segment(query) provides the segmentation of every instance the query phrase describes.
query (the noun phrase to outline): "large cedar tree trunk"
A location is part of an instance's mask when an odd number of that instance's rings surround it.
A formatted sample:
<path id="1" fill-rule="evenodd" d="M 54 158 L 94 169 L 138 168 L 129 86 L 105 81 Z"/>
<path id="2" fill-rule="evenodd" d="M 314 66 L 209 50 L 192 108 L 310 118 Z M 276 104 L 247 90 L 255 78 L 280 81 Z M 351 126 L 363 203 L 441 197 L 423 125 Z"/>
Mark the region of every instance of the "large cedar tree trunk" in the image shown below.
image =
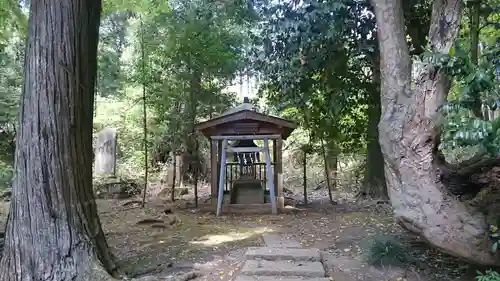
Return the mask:
<path id="1" fill-rule="evenodd" d="M 438 109 L 446 99 L 450 84 L 448 77 L 432 65 L 425 65 L 411 86 L 411 63 L 405 35 L 402 6 L 401 0 L 372 0 L 377 20 L 379 43 L 381 55 L 381 73 L 382 113 L 379 127 L 381 147 L 385 162 L 385 171 L 388 191 L 396 216 L 402 225 L 426 239 L 430 244 L 447 253 L 483 264 L 494 264 L 495 260 L 487 249 L 486 225 L 484 215 L 469 208 L 448 193 L 445 185 L 441 182 L 440 169 L 443 164 L 438 156 L 436 147 L 439 140 L 438 123 L 440 118 Z M 463 0 L 434 0 L 429 36 L 429 46 L 436 53 L 449 53 L 459 31 Z"/>
<path id="2" fill-rule="evenodd" d="M 94 83 L 96 78 L 98 33 L 101 4 L 100 0 L 46 0 L 31 2 L 30 9 L 29 31 L 26 49 L 24 79 L 19 126 L 16 139 L 15 172 L 9 218 L 7 223 L 4 254 L 0 262 L 0 280 L 15 281 L 111 280 L 110 274 L 116 274 L 116 267 L 104 236 L 99 219 L 92 189 L 92 130 Z"/>

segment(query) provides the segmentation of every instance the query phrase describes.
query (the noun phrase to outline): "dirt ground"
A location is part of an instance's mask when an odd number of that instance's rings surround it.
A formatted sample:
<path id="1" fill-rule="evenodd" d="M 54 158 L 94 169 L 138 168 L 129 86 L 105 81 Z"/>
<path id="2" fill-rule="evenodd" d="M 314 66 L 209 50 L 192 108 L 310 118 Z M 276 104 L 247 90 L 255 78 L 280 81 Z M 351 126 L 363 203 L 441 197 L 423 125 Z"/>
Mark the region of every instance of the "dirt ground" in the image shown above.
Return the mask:
<path id="1" fill-rule="evenodd" d="M 362 208 L 354 204 L 318 204 L 305 211 L 300 211 L 276 216 L 270 215 L 226 215 L 217 219 L 212 213 L 202 213 L 192 209 L 172 209 L 168 215 L 164 214 L 165 207 L 156 203 L 150 203 L 143 209 L 133 205 L 123 206 L 124 201 L 114 200 L 98 200 L 100 218 L 109 243 L 116 257 L 126 273 L 130 276 L 154 275 L 164 277 L 195 270 L 203 274 L 195 280 L 231 280 L 243 262 L 245 247 L 263 245 L 261 235 L 265 233 L 278 233 L 300 241 L 304 247 L 314 247 L 322 249 L 327 269 L 336 281 L 339 273 L 350 276 L 348 280 L 460 280 L 474 280 L 473 274 L 475 269 L 451 257 L 446 256 L 429 248 L 395 224 L 387 207 L 376 205 Z M 363 259 L 368 239 L 378 234 L 386 234 L 393 235 L 403 243 L 414 260 L 410 268 L 375 268 L 366 264 Z M 3 225 L 7 213 L 8 203 L 2 203 L 0 207 L 0 221 Z M 157 219 L 157 222 L 150 221 L 140 224 L 146 219 Z"/>

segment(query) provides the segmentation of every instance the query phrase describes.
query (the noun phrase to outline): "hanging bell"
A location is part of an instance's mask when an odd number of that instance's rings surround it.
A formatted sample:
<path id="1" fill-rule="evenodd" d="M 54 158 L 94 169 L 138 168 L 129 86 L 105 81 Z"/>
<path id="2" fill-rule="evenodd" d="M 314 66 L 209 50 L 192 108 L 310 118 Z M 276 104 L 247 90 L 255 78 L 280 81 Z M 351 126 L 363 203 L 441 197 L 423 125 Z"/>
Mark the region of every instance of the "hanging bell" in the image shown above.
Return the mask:
<path id="1" fill-rule="evenodd" d="M 236 153 L 237 152 L 233 153 L 233 161 L 239 163 L 241 164 L 239 165 L 251 165 L 256 162 L 260 161 L 259 153 L 252 153 L 248 152 Z M 246 148 L 251 147 L 258 147 L 254 142 L 253 140 L 237 140 L 235 144 L 231 146 L 234 147 L 242 147 Z"/>

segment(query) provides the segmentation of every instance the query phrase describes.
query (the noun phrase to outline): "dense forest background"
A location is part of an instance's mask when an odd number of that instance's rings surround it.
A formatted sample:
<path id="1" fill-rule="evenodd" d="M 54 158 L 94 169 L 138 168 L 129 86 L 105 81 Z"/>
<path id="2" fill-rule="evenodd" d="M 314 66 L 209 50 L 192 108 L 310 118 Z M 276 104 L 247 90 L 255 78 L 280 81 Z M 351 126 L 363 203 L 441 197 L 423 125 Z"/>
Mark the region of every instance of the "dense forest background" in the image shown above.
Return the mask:
<path id="1" fill-rule="evenodd" d="M 209 177 L 209 143 L 194 129 L 197 123 L 219 115 L 242 102 L 244 96 L 249 96 L 260 111 L 293 120 L 300 126 L 285 144 L 284 186 L 295 192 L 332 189 L 343 197 L 390 200 L 402 225 L 427 239 L 430 244 L 445 252 L 484 264 L 495 264 L 488 249 L 495 253 L 499 238 L 487 227 L 499 225 L 496 191 L 499 185 L 500 120 L 498 115 L 500 76 L 500 4 L 498 0 L 454 1 L 413 0 L 391 6 L 384 1 L 343 0 L 339 1 L 243 1 L 175 0 L 165 3 L 150 0 L 104 1 L 99 32 L 93 126 L 94 134 L 109 126 L 118 131 L 118 176 L 143 184 L 146 180 L 150 191 L 163 186 L 171 165 L 176 166 L 180 175 L 174 185 L 206 184 Z M 11 187 L 22 92 L 31 86 L 22 79 L 27 38 L 30 28 L 28 20 L 29 3 L 5 0 L 0 7 L 0 184 L 3 189 Z M 478 242 L 482 236 L 491 238 L 485 245 Z M 472 236 L 475 242 L 466 246 Z"/>
<path id="2" fill-rule="evenodd" d="M 320 101 L 324 98 L 336 98 L 328 93 L 304 93 L 303 97 L 276 96 L 281 90 L 269 90 L 271 78 L 263 79 L 264 71 L 275 72 L 281 69 L 268 69 L 267 56 L 286 56 L 286 53 L 266 54 L 261 34 L 270 32 L 271 26 L 265 23 L 266 18 L 275 12 L 258 5 L 251 7 L 242 2 L 226 7 L 220 4 L 198 1 L 184 2 L 174 9 L 168 6 L 149 8 L 145 11 L 129 11 L 135 4 L 115 8 L 112 3 L 106 3 L 100 29 L 98 80 L 96 90 L 94 129 L 95 133 L 106 127 L 117 128 L 119 138 L 118 175 L 133 179 L 143 179 L 145 170 L 144 135 L 144 94 L 146 105 L 147 146 L 149 154 L 148 167 L 151 171 L 151 181 L 160 180 L 165 174 L 160 172 L 164 163 L 171 163 L 173 153 L 182 154 L 192 150 L 187 141 L 195 123 L 214 117 L 242 102 L 243 96 L 249 95 L 261 111 L 291 119 L 302 125 L 285 148 L 287 156 L 294 160 L 284 169 L 286 186 L 302 188 L 302 176 L 296 172 L 302 170 L 301 154 L 308 149 L 313 157 L 309 164 L 308 175 L 311 188 L 325 187 L 322 145 L 327 146 L 333 162 L 338 162 L 337 157 L 344 160 L 337 165 L 347 173 L 344 178 L 346 188 L 361 180 L 367 140 L 367 104 L 361 92 L 350 97 L 349 106 L 337 113 L 326 107 L 328 100 Z M 11 179 L 18 104 L 22 86 L 22 72 L 25 29 L 28 14 L 21 9 L 17 17 L 10 20 L 21 25 L 5 31 L 2 59 L 2 133 L 1 182 L 4 187 L 8 186 Z M 208 170 L 208 141 L 197 134 L 203 170 L 202 176 L 206 179 Z M 309 117 L 304 115 L 308 108 L 318 110 Z M 322 114 L 330 114 L 328 120 L 320 118 Z M 323 102 L 322 108 L 316 107 L 313 103 Z M 315 127 L 322 127 L 323 137 Z M 189 179 L 193 175 L 184 174 L 183 178 Z M 183 171 L 189 174 L 189 168 L 184 166 Z M 278 5 L 270 9 L 284 9 Z M 366 72 L 365 83 L 370 81 Z M 187 155 L 185 163 L 190 163 Z M 288 30 L 275 30 L 283 33 Z M 277 21 L 274 26 L 280 27 Z"/>

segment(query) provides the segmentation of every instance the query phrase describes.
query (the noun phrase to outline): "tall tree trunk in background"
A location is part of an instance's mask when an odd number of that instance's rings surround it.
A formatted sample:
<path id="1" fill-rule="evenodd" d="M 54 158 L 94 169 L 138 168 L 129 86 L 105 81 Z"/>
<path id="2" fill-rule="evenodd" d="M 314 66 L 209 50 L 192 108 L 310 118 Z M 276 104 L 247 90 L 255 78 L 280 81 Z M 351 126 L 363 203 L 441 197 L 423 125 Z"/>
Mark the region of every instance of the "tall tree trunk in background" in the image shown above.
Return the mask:
<path id="1" fill-rule="evenodd" d="M 116 275 L 116 267 L 104 236 L 98 215 L 92 188 L 92 131 L 94 88 L 96 78 L 98 33 L 101 4 L 100 0 L 75 0 L 71 1 L 48 0 L 44 1 L 32 1 L 30 8 L 29 32 L 25 56 L 24 83 L 15 157 L 15 171 L 10 212 L 6 228 L 5 248 L 0 264 L 0 280 L 11 281 L 63 281 L 112 280 L 109 274 Z"/>
<path id="2" fill-rule="evenodd" d="M 337 188 L 338 171 L 339 155 L 338 151 L 329 147 L 328 148 L 327 153 L 329 170 L 330 174 L 330 178 L 331 182 L 332 190 L 336 190 Z M 329 195 L 329 197 L 333 197 L 330 194 Z"/>
<path id="3" fill-rule="evenodd" d="M 363 185 L 361 195 L 363 197 L 388 199 L 388 198 L 384 172 L 384 160 L 379 141 L 378 125 L 380 120 L 381 112 L 380 87 L 380 61 L 377 53 L 373 59 L 373 73 L 372 84 L 369 90 L 368 115 L 368 129 L 367 131 L 368 139 L 366 161 L 366 165 Z"/>
<path id="4" fill-rule="evenodd" d="M 488 252 L 486 238 L 486 225 L 484 215 L 468 208 L 454 197 L 449 195 L 445 185 L 441 180 L 440 172 L 444 165 L 437 153 L 437 146 L 439 139 L 438 124 L 440 117 L 438 109 L 445 101 L 449 90 L 450 82 L 446 75 L 431 65 L 424 65 L 412 87 L 411 82 L 411 63 L 406 38 L 401 0 L 372 0 L 377 21 L 379 42 L 381 57 L 381 77 L 382 113 L 379 128 L 379 138 L 385 162 L 385 172 L 389 196 L 399 222 L 409 230 L 420 235 L 432 245 L 444 252 L 475 262 L 485 264 L 496 264 L 495 257 Z M 429 35 L 429 46 L 434 53 L 448 54 L 458 35 L 462 9 L 462 0 L 434 0 Z"/>
<path id="5" fill-rule="evenodd" d="M 198 140 L 196 138 L 195 141 L 195 152 L 194 161 L 196 161 L 196 162 L 193 173 L 193 184 L 194 188 L 195 204 L 195 208 L 198 208 L 198 200 L 199 202 L 198 193 L 199 172 L 201 170 L 200 168 L 201 164 L 198 162 L 200 162 L 199 151 L 198 152 L 199 148 Z"/>
<path id="6" fill-rule="evenodd" d="M 186 128 L 183 141 L 185 150 L 182 156 L 182 169 L 181 167 L 182 174 L 181 178 L 184 180 L 188 179 L 195 174 L 196 156 L 196 123 L 198 103 L 196 98 L 200 93 L 202 89 L 201 85 L 202 73 L 196 66 L 190 67 L 190 73 L 191 77 L 189 85 L 189 95 L 185 109 L 186 117 L 189 121 Z"/>
<path id="7" fill-rule="evenodd" d="M 477 65 L 478 61 L 479 53 L 479 44 L 480 22 L 480 16 L 481 0 L 470 1 L 470 16 L 469 14 L 470 22 L 470 33 L 471 41 L 470 39 L 471 62 Z"/>
<path id="8" fill-rule="evenodd" d="M 141 47 L 141 69 L 142 75 L 141 79 L 142 85 L 143 112 L 143 135 L 144 155 L 145 159 L 144 160 L 144 182 L 142 198 L 142 203 L 141 205 L 143 209 L 145 207 L 147 191 L 148 183 L 148 140 L 147 136 L 148 132 L 147 125 L 147 110 L 146 87 L 146 83 L 145 79 L 146 75 L 145 47 L 144 36 L 144 32 L 142 16 L 140 16 Z"/>
<path id="9" fill-rule="evenodd" d="M 176 156 L 176 172 L 177 178 L 179 182 L 179 187 L 182 188 L 184 187 L 184 172 L 183 167 L 184 167 L 183 163 L 185 162 L 184 159 L 183 154 L 181 154 Z"/>
<path id="10" fill-rule="evenodd" d="M 302 156 L 303 156 L 302 160 L 303 172 L 303 185 L 304 199 L 304 203 L 307 207 L 308 203 L 307 186 L 307 149 L 305 148 L 303 148 L 303 152 Z"/>
<path id="11" fill-rule="evenodd" d="M 475 0 L 473 1 L 469 1 L 469 17 L 470 21 L 469 25 L 470 31 L 470 43 L 471 61 L 474 65 L 478 65 L 479 51 L 479 45 L 480 23 L 480 18 L 481 0 Z M 483 118 L 481 97 L 478 92 L 473 98 L 472 111 L 477 118 Z"/>
<path id="12" fill-rule="evenodd" d="M 177 177 L 178 169 L 177 159 L 178 157 L 176 152 L 175 150 L 172 154 L 173 164 L 172 162 L 173 168 L 172 182 L 171 189 L 171 201 L 174 202 L 175 200 L 175 189 Z"/>
<path id="13" fill-rule="evenodd" d="M 193 175 L 193 180 L 195 200 L 195 206 L 198 207 L 198 172 L 201 166 L 198 148 L 198 142 L 196 130 L 196 124 L 198 109 L 198 102 L 196 98 L 198 96 L 200 96 L 202 88 L 201 89 L 201 84 L 202 74 L 197 70 L 193 70 L 193 76 L 191 81 L 190 90 L 190 117 L 191 121 L 190 124 L 191 128 L 190 133 L 188 140 L 189 146 L 187 147 L 190 154 L 190 165 L 191 171 Z"/>
<path id="14" fill-rule="evenodd" d="M 321 144 L 324 163 L 324 167 L 326 180 L 327 184 L 329 199 L 332 204 L 334 201 L 333 196 L 332 189 L 336 189 L 336 183 L 337 161 L 337 154 L 335 153 L 328 155 L 325 140 L 321 139 Z M 332 182 L 332 170 L 334 171 L 335 175 Z M 331 166 L 336 165 L 333 167 Z"/>

